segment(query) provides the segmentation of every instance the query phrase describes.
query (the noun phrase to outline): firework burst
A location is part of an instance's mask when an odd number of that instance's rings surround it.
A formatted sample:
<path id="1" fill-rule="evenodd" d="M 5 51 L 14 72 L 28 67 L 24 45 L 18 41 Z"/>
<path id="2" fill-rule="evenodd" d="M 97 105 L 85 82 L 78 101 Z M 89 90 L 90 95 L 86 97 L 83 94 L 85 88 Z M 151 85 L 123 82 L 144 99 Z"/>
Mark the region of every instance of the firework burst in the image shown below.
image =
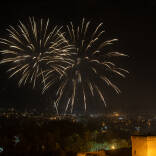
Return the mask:
<path id="1" fill-rule="evenodd" d="M 76 27 L 71 23 L 67 27 L 67 32 L 66 37 L 69 43 L 75 45 L 74 53 L 71 58 L 75 62 L 66 69 L 65 76 L 61 77 L 60 84 L 56 94 L 57 96 L 55 103 L 57 109 L 60 103 L 66 101 L 65 112 L 70 110 L 72 113 L 75 101 L 82 99 L 84 104 L 84 109 L 87 110 L 87 102 L 90 96 L 98 96 L 106 106 L 106 104 L 104 96 L 103 91 L 104 86 L 109 86 L 113 88 L 115 92 L 119 94 L 120 90 L 111 80 L 108 75 L 116 74 L 122 77 L 125 77 L 124 73 L 128 73 L 128 71 L 116 66 L 114 62 L 111 61 L 111 57 L 126 56 L 125 54 L 117 52 L 108 52 L 105 47 L 114 43 L 117 39 L 108 40 L 104 41 L 104 32 L 102 29 L 102 23 L 99 24 L 94 30 L 90 29 L 90 21 L 86 22 L 84 18 L 80 26 Z"/>
<path id="2" fill-rule="evenodd" d="M 44 89 L 47 89 L 52 83 L 52 82 L 45 84 L 46 81 L 53 72 L 54 77 L 53 82 L 56 79 L 56 75 L 60 76 L 64 73 L 65 67 L 72 63 L 70 59 L 66 57 L 68 57 L 71 46 L 69 46 L 63 35 L 61 31 L 61 27 L 55 26 L 50 26 L 49 19 L 47 20 L 39 19 L 41 20 L 35 20 L 34 18 L 30 18 L 25 25 L 20 21 L 16 28 L 10 26 L 7 30 L 8 34 L 8 38 L 0 38 L 0 42 L 3 46 L 3 50 L 0 51 L 4 56 L 0 63 L 8 63 L 10 68 L 9 68 L 8 72 L 10 72 L 10 78 L 17 74 L 20 74 L 20 78 L 18 83 L 19 85 L 28 83 L 28 82 L 33 84 L 34 88 L 36 84 L 36 81 L 40 79 L 44 84 Z"/>

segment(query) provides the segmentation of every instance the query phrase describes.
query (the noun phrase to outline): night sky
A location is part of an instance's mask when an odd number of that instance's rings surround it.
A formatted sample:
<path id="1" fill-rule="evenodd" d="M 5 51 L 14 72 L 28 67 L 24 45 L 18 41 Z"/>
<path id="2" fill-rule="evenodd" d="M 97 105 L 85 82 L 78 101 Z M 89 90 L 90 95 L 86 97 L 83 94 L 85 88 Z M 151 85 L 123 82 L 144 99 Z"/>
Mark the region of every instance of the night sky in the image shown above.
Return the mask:
<path id="1" fill-rule="evenodd" d="M 44 1 L 42 2 L 35 1 L 30 3 L 22 1 L 21 3 L 9 2 L 11 3 L 2 3 L 0 7 L 0 36 L 5 36 L 5 29 L 10 25 L 15 26 L 19 20 L 25 21 L 30 15 L 38 18 L 43 17 L 47 18 L 48 17 L 53 20 L 55 24 L 61 25 L 61 24 L 65 25 L 70 21 L 74 21 L 75 23 L 79 23 L 83 17 L 94 22 L 94 21 L 98 23 L 103 22 L 106 33 L 106 39 L 117 38 L 120 40 L 116 45 L 116 49 L 121 52 L 128 54 L 129 57 L 122 59 L 117 63 L 122 67 L 128 69 L 130 73 L 125 79 L 118 79 L 116 82 L 122 91 L 122 94 L 118 95 L 110 91 L 106 92 L 106 100 L 108 104 L 108 109 L 112 110 L 127 111 L 127 112 L 132 111 L 134 112 L 139 111 L 152 111 L 156 112 L 156 61 L 156 0 L 144 0 L 135 2 L 129 0 L 117 2 L 109 0 L 102 3 L 102 0 L 84 0 L 82 1 L 78 0 L 73 2 L 60 0 L 53 3 Z M 17 88 L 17 78 L 8 79 L 8 76 L 5 72 L 8 66 L 0 66 L 0 107 L 4 108 L 13 107 L 20 109 L 31 108 L 45 108 L 48 104 L 49 99 L 48 95 L 41 96 L 39 87 L 33 90 L 28 86 Z M 88 109 L 92 111 L 92 108 Z"/>

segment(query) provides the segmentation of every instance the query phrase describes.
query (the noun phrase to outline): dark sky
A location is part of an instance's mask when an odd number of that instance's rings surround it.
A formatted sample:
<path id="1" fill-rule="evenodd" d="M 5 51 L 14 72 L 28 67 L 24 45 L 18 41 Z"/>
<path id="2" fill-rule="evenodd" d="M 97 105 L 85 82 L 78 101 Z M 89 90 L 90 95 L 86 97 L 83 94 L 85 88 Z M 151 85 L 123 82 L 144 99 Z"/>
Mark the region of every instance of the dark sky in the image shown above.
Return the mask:
<path id="1" fill-rule="evenodd" d="M 15 26 L 18 20 L 25 20 L 28 16 L 43 17 L 48 17 L 53 19 L 54 23 L 59 24 L 65 24 L 71 20 L 78 23 L 84 17 L 89 20 L 97 22 L 103 22 L 106 31 L 110 38 L 118 38 L 117 48 L 120 52 L 124 52 L 130 56 L 118 63 L 123 67 L 129 70 L 130 74 L 123 80 L 118 80 L 119 86 L 122 91 L 122 95 L 110 94 L 106 99 L 110 109 L 125 111 L 152 111 L 156 112 L 156 68 L 156 27 L 156 0 L 138 0 L 137 2 L 129 0 L 116 2 L 109 0 L 82 0 L 84 1 L 79 0 L 71 2 L 67 0 L 65 1 L 55 1 L 51 0 L 51 3 L 46 1 L 38 2 L 37 1 L 29 3 L 26 1 L 15 3 L 14 1 L 9 3 L 2 3 L 0 7 L 0 35 L 4 35 L 5 30 L 9 24 Z M 11 107 L 22 108 L 41 107 L 45 107 L 48 100 L 48 97 L 40 95 L 39 89 L 32 91 L 29 86 L 18 89 L 15 78 L 7 80 L 7 74 L 5 74 L 6 67 L 2 66 L 0 68 L 0 107 Z"/>

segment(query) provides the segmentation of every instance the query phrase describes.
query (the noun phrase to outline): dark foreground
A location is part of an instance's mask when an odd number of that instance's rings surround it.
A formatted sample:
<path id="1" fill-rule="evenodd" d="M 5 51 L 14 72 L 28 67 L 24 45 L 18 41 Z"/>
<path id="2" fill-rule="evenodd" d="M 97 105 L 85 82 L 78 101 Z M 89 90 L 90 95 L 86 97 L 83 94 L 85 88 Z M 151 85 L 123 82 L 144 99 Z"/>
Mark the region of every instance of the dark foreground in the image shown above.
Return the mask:
<path id="1" fill-rule="evenodd" d="M 125 139 L 121 145 L 128 146 L 119 150 L 108 150 L 106 155 L 113 156 L 131 156 L 131 151 L 129 147 L 127 142 L 125 142 L 126 138 L 128 141 L 128 136 L 121 133 L 122 135 L 116 132 L 109 130 L 107 131 L 101 130 L 100 126 L 98 122 L 93 123 L 79 122 L 73 118 L 60 120 L 55 120 L 55 118 L 49 119 L 42 117 L 43 118 L 29 117 L 18 117 L 12 116 L 8 117 L 0 116 L 0 156 L 35 156 L 33 155 L 42 156 L 76 156 L 76 153 L 89 151 L 94 148 L 95 145 L 103 144 L 104 140 L 111 144 L 112 138 L 121 139 Z M 101 150 L 104 150 L 103 145 Z M 108 146 L 109 148 L 109 143 Z"/>

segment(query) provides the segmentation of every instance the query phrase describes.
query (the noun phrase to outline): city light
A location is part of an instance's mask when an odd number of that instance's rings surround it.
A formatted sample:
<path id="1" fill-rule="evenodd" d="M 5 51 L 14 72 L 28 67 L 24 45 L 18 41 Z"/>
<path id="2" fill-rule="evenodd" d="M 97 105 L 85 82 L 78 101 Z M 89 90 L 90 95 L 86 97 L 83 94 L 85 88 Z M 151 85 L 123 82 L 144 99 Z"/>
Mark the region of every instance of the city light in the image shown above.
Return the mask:
<path id="1" fill-rule="evenodd" d="M 114 150 L 115 148 L 114 144 L 113 146 L 112 144 L 111 149 Z"/>
<path id="2" fill-rule="evenodd" d="M 4 150 L 3 147 L 0 147 L 0 152 L 1 154 Z"/>

